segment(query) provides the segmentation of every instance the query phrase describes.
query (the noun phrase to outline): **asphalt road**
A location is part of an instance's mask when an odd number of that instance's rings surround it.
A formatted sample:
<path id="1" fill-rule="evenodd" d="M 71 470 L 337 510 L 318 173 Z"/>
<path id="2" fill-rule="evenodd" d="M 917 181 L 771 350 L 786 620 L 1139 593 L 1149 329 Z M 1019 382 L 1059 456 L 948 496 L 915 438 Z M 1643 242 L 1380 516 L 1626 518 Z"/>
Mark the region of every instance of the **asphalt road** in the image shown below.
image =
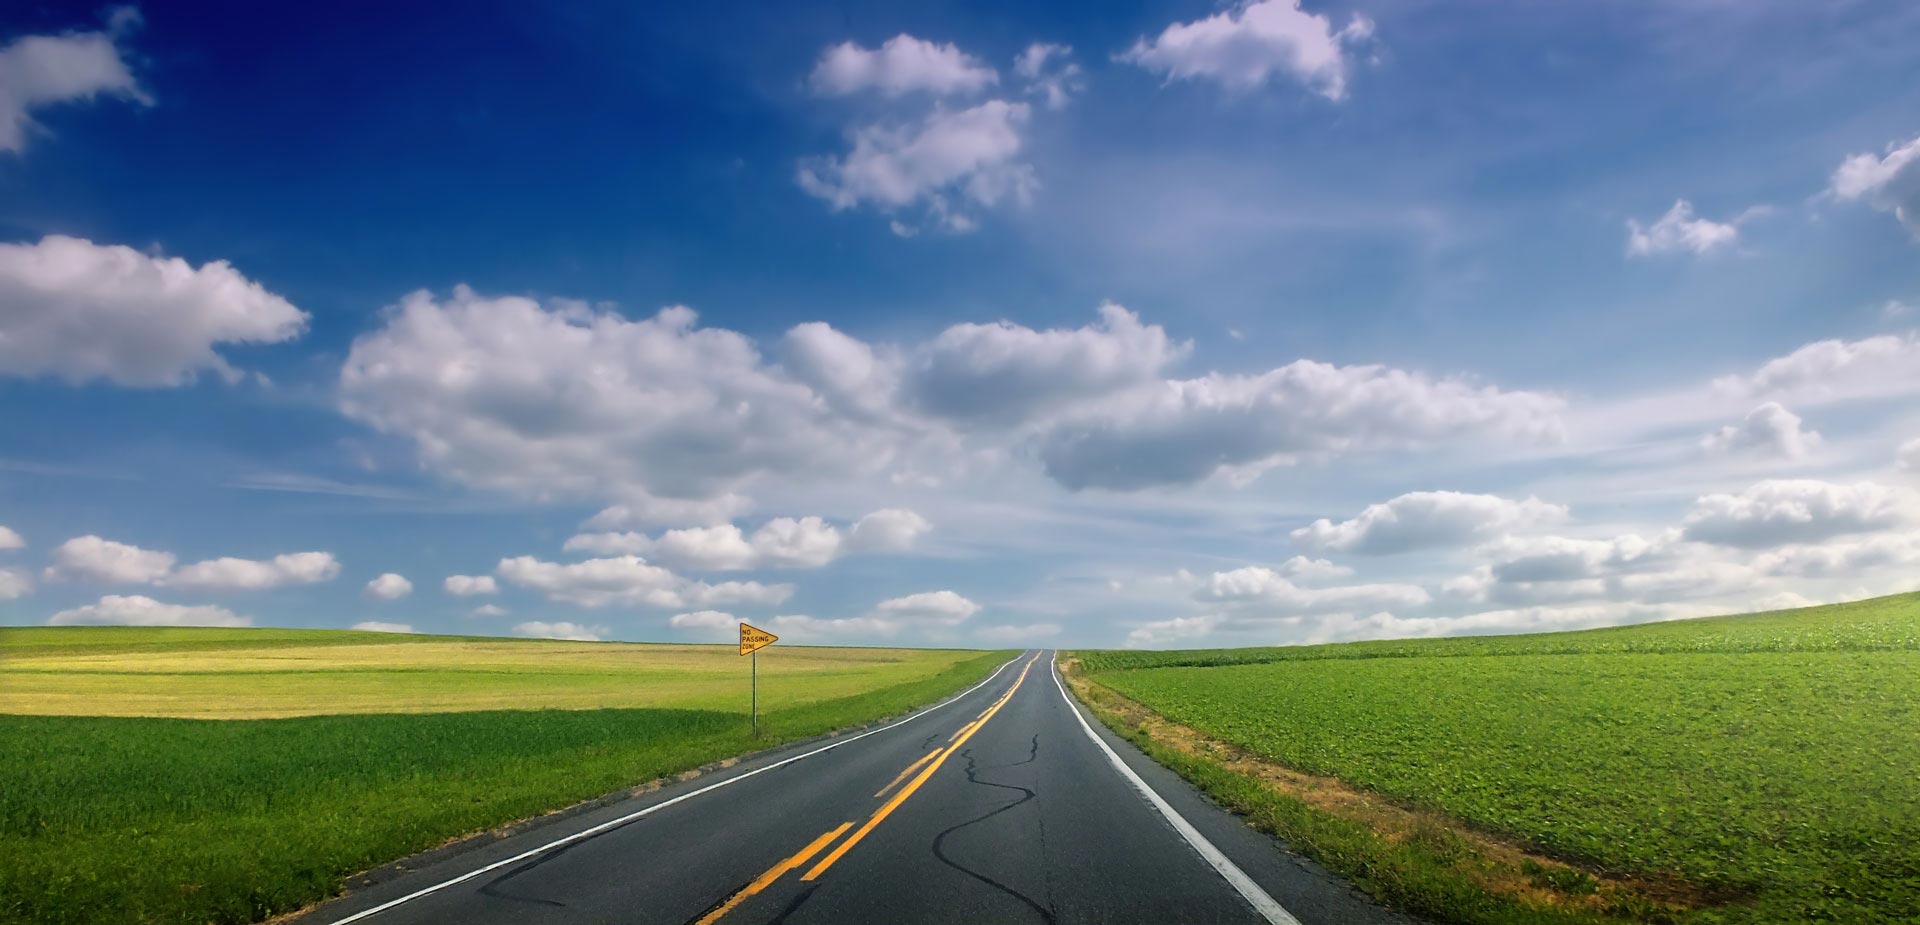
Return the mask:
<path id="1" fill-rule="evenodd" d="M 971 692 L 876 731 L 771 752 L 718 773 L 428 860 L 298 917 L 301 925 L 437 923 L 793 923 L 1271 923 L 1407 923 L 1218 808 L 1070 704 L 1053 673 L 1050 653 L 1028 652 Z"/>

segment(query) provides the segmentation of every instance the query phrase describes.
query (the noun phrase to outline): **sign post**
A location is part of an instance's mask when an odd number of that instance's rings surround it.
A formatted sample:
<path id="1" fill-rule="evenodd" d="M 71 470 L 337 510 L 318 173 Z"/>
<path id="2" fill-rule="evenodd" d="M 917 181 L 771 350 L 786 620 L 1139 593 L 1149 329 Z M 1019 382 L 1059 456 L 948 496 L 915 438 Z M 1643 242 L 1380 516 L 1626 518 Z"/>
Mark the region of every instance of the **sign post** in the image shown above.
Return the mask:
<path id="1" fill-rule="evenodd" d="M 751 675 L 752 679 L 751 707 L 752 727 L 753 734 L 757 737 L 757 651 L 777 641 L 778 636 L 742 622 L 739 626 L 739 653 L 752 659 Z"/>

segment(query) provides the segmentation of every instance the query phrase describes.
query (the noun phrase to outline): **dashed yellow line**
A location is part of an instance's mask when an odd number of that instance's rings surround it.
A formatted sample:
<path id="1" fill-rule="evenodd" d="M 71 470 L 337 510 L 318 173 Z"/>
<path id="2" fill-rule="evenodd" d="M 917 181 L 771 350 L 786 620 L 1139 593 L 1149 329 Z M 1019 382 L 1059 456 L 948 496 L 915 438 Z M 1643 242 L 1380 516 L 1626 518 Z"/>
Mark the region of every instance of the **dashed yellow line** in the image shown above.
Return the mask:
<path id="1" fill-rule="evenodd" d="M 946 759 L 966 743 L 969 738 L 989 721 L 1017 692 L 1038 656 L 1030 659 L 1012 687 L 976 720 L 963 728 L 951 745 L 933 754 L 938 756 L 892 798 L 873 813 L 863 825 L 812 868 L 801 878 L 803 882 L 817 879 L 898 807 L 914 794 L 940 767 Z"/>
<path id="2" fill-rule="evenodd" d="M 879 791 L 873 795 L 877 798 L 882 797 L 928 761 L 933 759 L 939 754 L 938 750 L 928 752 L 900 772 L 895 778 Z"/>
<path id="3" fill-rule="evenodd" d="M 850 827 L 852 823 L 847 822 L 821 835 L 797 853 L 770 868 L 697 921 L 695 925 L 712 925 L 746 899 L 762 891 L 785 874 L 803 864 Z"/>

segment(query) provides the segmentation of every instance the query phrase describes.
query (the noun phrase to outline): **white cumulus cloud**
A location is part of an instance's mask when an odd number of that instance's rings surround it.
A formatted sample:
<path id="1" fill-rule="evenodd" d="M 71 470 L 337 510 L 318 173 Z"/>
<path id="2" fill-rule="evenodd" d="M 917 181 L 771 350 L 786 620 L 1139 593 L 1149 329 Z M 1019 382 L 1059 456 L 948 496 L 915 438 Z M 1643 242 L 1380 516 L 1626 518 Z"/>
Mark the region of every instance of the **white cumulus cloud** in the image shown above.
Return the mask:
<path id="1" fill-rule="evenodd" d="M 1023 147 L 1022 131 L 1032 112 L 1026 103 L 990 100 L 962 110 L 936 109 L 917 124 L 876 124 L 855 128 L 850 134 L 851 149 L 844 155 L 809 158 L 802 162 L 796 178 L 804 191 L 829 203 L 836 212 L 868 204 L 889 215 L 908 207 L 920 207 L 931 224 L 952 232 L 970 231 L 977 225 L 969 210 L 1009 202 L 1025 205 L 1038 185 L 1031 167 L 1016 160 Z M 895 231 L 911 234 L 914 227 L 897 223 Z"/>
<path id="2" fill-rule="evenodd" d="M 1085 85 L 1082 69 L 1071 60 L 1072 50 L 1070 46 L 1054 43 L 1036 42 L 1029 45 L 1016 59 L 1015 72 L 1024 81 L 1026 93 L 1037 98 L 1050 110 L 1062 110 Z"/>
<path id="3" fill-rule="evenodd" d="M 464 597 L 495 594 L 499 590 L 494 576 L 486 575 L 450 575 L 443 580 L 443 588 L 446 592 L 455 596 Z"/>
<path id="4" fill-rule="evenodd" d="M 1666 213 L 1648 226 L 1630 218 L 1627 223 L 1629 234 L 1626 254 L 1634 258 L 1685 252 L 1698 256 L 1733 247 L 1738 242 L 1739 226 L 1745 215 L 1730 222 L 1718 222 L 1695 216 L 1691 203 L 1679 198 Z"/>
<path id="5" fill-rule="evenodd" d="M 527 555 L 501 560 L 496 572 L 507 582 L 541 592 L 552 600 L 592 608 L 614 605 L 643 606 L 670 609 L 729 604 L 777 605 L 791 597 L 793 586 L 785 584 L 764 584 L 756 581 L 711 583 L 688 580 L 661 566 L 653 565 L 634 555 L 592 559 L 573 563 L 546 562 Z"/>
<path id="6" fill-rule="evenodd" d="M 1883 155 L 1865 153 L 1849 156 L 1834 172 L 1829 189 L 1832 195 L 1843 201 L 1861 201 L 1878 210 L 1890 212 L 1916 236 L 1920 236 L 1920 135 L 1910 140 L 1888 144 Z"/>
<path id="7" fill-rule="evenodd" d="M 141 24 L 139 14 L 132 6 L 112 10 L 106 30 L 21 36 L 0 49 L 0 151 L 22 152 L 30 135 L 42 130 L 32 118 L 33 112 L 53 106 L 87 102 L 99 97 L 113 97 L 151 106 L 152 100 L 134 75 L 118 43 Z"/>
<path id="8" fill-rule="evenodd" d="M 0 568 L 0 600 L 13 600 L 26 596 L 32 592 L 34 587 L 30 576 L 25 570 Z"/>
<path id="9" fill-rule="evenodd" d="M 951 625 L 965 621 L 981 609 L 980 605 L 951 590 L 940 590 L 914 594 L 882 601 L 875 608 L 877 613 L 886 617 L 938 624 Z"/>
<path id="10" fill-rule="evenodd" d="M 1667 532 L 1648 539 L 1634 533 L 1605 539 L 1546 536 L 1507 537 L 1479 550 L 1491 561 L 1442 584 L 1443 593 L 1458 600 L 1511 606 L 1557 604 L 1581 601 L 1658 601 L 1705 596 L 1734 589 L 1751 580 L 1750 571 L 1740 564 L 1718 561 L 1697 547 L 1677 543 L 1677 532 Z"/>
<path id="11" fill-rule="evenodd" d="M 1901 469 L 1911 472 L 1920 472 L 1920 437 L 1903 443 L 1897 452 L 1897 464 Z"/>
<path id="12" fill-rule="evenodd" d="M 840 531 L 817 516 L 798 518 L 775 518 L 756 530 L 750 541 L 758 563 L 763 566 L 809 568 L 823 566 L 839 557 L 843 541 Z"/>
<path id="13" fill-rule="evenodd" d="M 872 512 L 860 518 L 852 527 L 848 536 L 848 547 L 860 551 L 883 552 L 897 552 L 911 548 L 919 537 L 931 530 L 931 524 L 913 510 L 890 508 Z"/>
<path id="14" fill-rule="evenodd" d="M 910 402 L 938 417 L 980 423 L 1017 424 L 1072 403 L 1102 396 L 1153 381 L 1162 370 L 1191 353 L 1191 342 L 1174 342 L 1160 325 L 1142 324 L 1137 315 L 1118 304 L 1101 305 L 1098 323 L 1073 329 L 1036 330 L 1008 322 L 952 325 L 915 353 L 906 379 Z"/>
<path id="15" fill-rule="evenodd" d="M 1305 359 L 1259 374 L 1162 379 L 1193 347 L 1117 305 L 1103 305 L 1098 322 L 1075 328 L 1035 329 L 1007 322 L 954 325 L 922 343 L 869 344 L 815 322 L 794 327 L 783 342 L 783 363 L 766 362 L 752 341 L 736 332 L 698 327 L 690 309 L 669 309 L 641 322 L 571 302 L 481 297 L 462 287 L 447 301 L 417 292 L 389 311 L 381 328 L 357 340 L 341 373 L 341 407 L 349 416 L 414 444 L 424 466 L 456 482 L 542 500 L 588 498 L 612 503 L 587 522 L 569 550 L 698 562 L 702 568 L 747 568 L 769 557 L 795 564 L 821 560 L 840 531 L 843 549 L 857 548 L 840 527 L 793 518 L 766 522 L 762 546 L 732 522 L 756 490 L 786 492 L 880 477 L 896 483 L 930 483 L 1036 459 L 1048 477 L 1067 487 L 1130 490 L 1192 483 L 1218 476 L 1242 484 L 1268 468 L 1356 454 L 1486 442 L 1549 443 L 1563 439 L 1562 398 L 1378 366 L 1335 366 Z M 670 536 L 649 531 L 671 524 L 689 532 Z"/>
<path id="16" fill-rule="evenodd" d="M 1752 410 L 1741 422 L 1724 426 L 1706 435 L 1701 442 L 1702 447 L 1710 452 L 1725 453 L 1752 452 L 1792 459 L 1802 458 L 1821 442 L 1820 434 L 1804 427 L 1802 418 L 1776 402 L 1766 402 Z"/>
<path id="17" fill-rule="evenodd" d="M 601 510 L 582 525 L 590 530 L 608 530 L 663 526 L 701 526 L 727 522 L 751 508 L 751 500 L 732 491 L 705 498 L 665 498 L 653 495 L 640 486 L 623 485 L 620 493 L 625 500 Z"/>
<path id="18" fill-rule="evenodd" d="M 1069 488 L 1135 489 L 1200 481 L 1221 473 L 1248 476 L 1277 465 L 1347 452 L 1427 446 L 1472 438 L 1541 443 L 1561 440 L 1563 399 L 1543 393 L 1503 390 L 1452 378 L 1435 380 L 1419 374 L 1377 366 L 1338 366 L 1302 359 L 1260 375 L 1210 375 L 1195 379 L 1164 381 L 1124 393 L 1095 408 L 1071 415 L 1039 436 L 1039 456 L 1048 475 Z"/>
<path id="19" fill-rule="evenodd" d="M 5 526 L 0 526 L 0 550 L 15 550 L 25 548 L 27 544 L 20 534 Z"/>
<path id="20" fill-rule="evenodd" d="M 839 331 L 824 322 L 807 322 L 792 327 L 782 341 L 784 365 L 790 373 L 820 396 L 821 400 L 846 417 L 874 424 L 894 424 L 900 420 L 895 406 L 902 372 L 898 351 L 874 346 Z"/>
<path id="21" fill-rule="evenodd" d="M 942 590 L 909 595 L 882 601 L 867 613 L 850 617 L 822 618 L 800 614 L 777 615 L 764 622 L 753 621 L 793 641 L 837 641 L 868 642 L 892 639 L 904 633 L 950 630 L 964 623 L 982 608 L 978 604 L 952 591 Z"/>
<path id="22" fill-rule="evenodd" d="M 141 584 L 158 582 L 170 573 L 176 560 L 173 554 L 105 539 L 96 535 L 88 535 L 70 539 L 54 549 L 52 555 L 53 564 L 45 572 L 49 580 L 84 580 L 110 583 Z"/>
<path id="23" fill-rule="evenodd" d="M 501 560 L 497 569 L 501 577 L 511 584 L 539 591 L 555 600 L 590 607 L 601 607 L 616 603 L 635 604 L 665 608 L 681 606 L 678 590 L 685 581 L 667 569 L 650 564 L 636 556 L 609 557 L 564 564 L 541 561 L 529 555 Z"/>
<path id="24" fill-rule="evenodd" d="M 1841 401 L 1920 393 L 1920 335 L 1880 335 L 1855 341 L 1825 340 L 1806 344 L 1788 354 L 1768 361 L 1749 375 L 1726 376 L 1715 380 L 1714 387 L 1725 394 L 1813 402 Z"/>
<path id="25" fill-rule="evenodd" d="M 1220 619 L 1217 615 L 1204 614 L 1147 622 L 1134 628 L 1126 635 L 1124 645 L 1128 648 L 1168 648 L 1177 643 L 1189 641 L 1211 634 L 1220 625 Z"/>
<path id="26" fill-rule="evenodd" d="M 1517 501 L 1492 495 L 1442 491 L 1423 491 L 1404 494 L 1385 502 L 1369 505 L 1357 517 L 1337 523 L 1324 518 L 1291 533 L 1294 541 L 1310 548 L 1369 554 L 1387 554 L 1427 548 L 1461 546 L 1518 527 L 1559 520 L 1567 516 L 1567 508 L 1531 497 Z"/>
<path id="27" fill-rule="evenodd" d="M 763 568 L 815 568 L 831 563 L 848 551 L 898 551 L 906 548 L 930 527 L 922 517 L 905 509 L 886 509 L 863 516 L 847 534 L 817 516 L 773 518 L 749 534 L 732 524 L 667 530 L 656 538 L 632 531 L 575 534 L 564 545 L 564 550 L 611 556 L 627 555 L 644 556 L 668 567 L 699 571 L 724 571 Z"/>
<path id="28" fill-rule="evenodd" d="M 1334 102 L 1346 98 L 1349 69 L 1349 46 L 1372 38 L 1372 21 L 1357 14 L 1344 29 L 1335 30 L 1327 16 L 1303 11 L 1300 0 L 1263 0 L 1247 2 L 1195 21 L 1169 24 L 1157 37 L 1140 39 L 1118 59 L 1167 76 L 1168 80 L 1209 79 L 1235 91 L 1251 91 L 1276 78 L 1292 78 Z"/>
<path id="29" fill-rule="evenodd" d="M 740 621 L 730 613 L 713 610 L 702 610 L 672 615 L 669 621 L 671 626 L 678 629 L 734 630 Z"/>
<path id="30" fill-rule="evenodd" d="M 292 585 L 317 583 L 330 580 L 339 575 L 340 565 L 330 552 L 310 551 L 278 555 L 269 560 L 254 560 L 226 557 L 198 562 L 180 568 L 159 582 L 168 586 L 208 590 L 261 590 Z"/>
<path id="31" fill-rule="evenodd" d="M 1822 545 L 1794 545 L 1768 551 L 1757 558 L 1756 569 L 1762 573 L 1800 578 L 1853 577 L 1874 570 L 1892 568 L 1909 570 L 1920 563 L 1920 532 L 1885 532 L 1849 541 L 1832 542 Z"/>
<path id="32" fill-rule="evenodd" d="M 667 531 L 645 549 L 648 556 L 678 568 L 718 571 L 749 569 L 757 564 L 758 553 L 754 545 L 738 527 L 730 523 L 716 526 L 685 528 Z"/>
<path id="33" fill-rule="evenodd" d="M 1491 570 L 1496 577 L 1508 581 L 1531 582 L 1567 580 L 1600 576 L 1633 565 L 1669 562 L 1669 537 L 1644 538 L 1636 534 L 1625 534 L 1608 539 L 1585 539 L 1554 536 L 1540 536 L 1505 539 L 1491 548 L 1496 561 Z"/>
<path id="34" fill-rule="evenodd" d="M 1366 616 L 1340 615 L 1321 621 L 1300 640 L 1304 644 L 1376 639 L 1549 632 L 1704 616 L 1717 612 L 1712 608 L 1686 604 L 1661 605 L 1604 603 L 1563 606 L 1535 606 L 1486 611 L 1451 617 L 1403 617 L 1384 612 Z"/>
<path id="35" fill-rule="evenodd" d="M 903 33 L 885 41 L 878 49 L 869 49 L 850 41 L 831 46 L 823 54 L 812 73 L 810 83 L 815 92 L 827 96 L 844 96 L 870 91 L 891 99 L 920 91 L 937 96 L 974 93 L 998 82 L 996 70 L 950 43 L 935 43 Z"/>
<path id="36" fill-rule="evenodd" d="M 50 376 L 75 384 L 100 379 L 129 387 L 181 386 L 207 370 L 234 382 L 241 375 L 214 349 L 220 345 L 280 343 L 303 333 L 309 316 L 220 260 L 195 267 L 180 258 L 152 257 L 124 246 L 95 244 L 83 239 L 51 235 L 34 244 L 0 244 L 0 375 L 30 378 Z"/>
<path id="37" fill-rule="evenodd" d="M 1841 536 L 1901 528 L 1920 523 L 1920 492 L 1868 482 L 1845 484 L 1808 479 L 1761 481 L 1736 494 L 1718 493 L 1699 497 L 1683 521 L 1684 536 L 1689 540 L 1741 548 L 1764 548 L 1796 543 L 1814 543 Z"/>
<path id="38" fill-rule="evenodd" d="M 643 555 L 649 553 L 653 547 L 653 539 L 643 533 L 632 531 L 610 531 L 573 534 L 563 545 L 563 552 L 582 552 L 598 555 Z"/>
<path id="39" fill-rule="evenodd" d="M 188 606 L 163 603 L 141 595 L 105 595 L 96 603 L 57 612 L 47 621 L 51 625 L 105 625 L 241 627 L 253 625 L 251 618 L 240 616 L 225 608 L 216 606 Z"/>
<path id="40" fill-rule="evenodd" d="M 1365 610 L 1398 607 L 1417 607 L 1431 602 L 1430 593 L 1415 584 L 1385 583 L 1309 588 L 1301 587 L 1273 570 L 1255 565 L 1224 572 L 1215 572 L 1195 591 L 1194 598 L 1201 601 L 1255 606 L 1275 612 L 1300 614 L 1359 609 Z"/>
<path id="41" fill-rule="evenodd" d="M 1352 576 L 1355 572 L 1352 568 L 1336 564 L 1326 559 L 1318 559 L 1300 555 L 1296 555 L 1283 562 L 1275 571 L 1290 579 L 1311 583 L 1317 583 L 1335 580 Z"/>
<path id="42" fill-rule="evenodd" d="M 388 312 L 384 326 L 356 340 L 340 375 L 341 408 L 348 416 L 410 441 L 431 468 L 462 483 L 537 498 L 642 498 L 641 506 L 606 510 L 594 519 L 604 530 L 658 511 L 643 510 L 657 499 L 676 499 L 712 514 L 736 485 L 759 475 L 862 471 L 885 459 L 885 448 L 872 445 L 866 430 L 830 414 L 807 388 L 765 365 L 750 339 L 731 331 L 698 327 L 692 310 L 672 307 L 640 322 L 573 303 L 542 303 L 520 297 L 484 298 L 461 286 L 446 302 L 419 291 Z"/>
<path id="43" fill-rule="evenodd" d="M 410 594 L 413 589 L 412 583 L 403 576 L 396 573 L 385 573 L 368 582 L 365 589 L 366 593 L 374 597 L 385 600 L 396 600 Z"/>

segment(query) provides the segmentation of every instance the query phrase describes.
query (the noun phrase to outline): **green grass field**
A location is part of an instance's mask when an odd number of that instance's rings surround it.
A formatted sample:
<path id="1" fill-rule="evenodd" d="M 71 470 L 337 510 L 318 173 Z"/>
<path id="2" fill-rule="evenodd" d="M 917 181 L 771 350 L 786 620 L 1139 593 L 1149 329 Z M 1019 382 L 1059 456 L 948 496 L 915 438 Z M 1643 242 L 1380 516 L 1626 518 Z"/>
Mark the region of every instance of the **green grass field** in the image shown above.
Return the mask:
<path id="1" fill-rule="evenodd" d="M 0 922 L 253 922 L 331 895 L 353 873 L 475 832 L 775 743 L 866 722 L 936 700 L 982 678 L 1012 653 L 773 646 L 760 654 L 761 735 L 748 733 L 746 662 L 729 647 L 568 643 L 287 630 L 0 628 Z"/>
<path id="2" fill-rule="evenodd" d="M 1667 910 L 1483 896 L 1448 874 L 1450 842 L 1374 838 L 1191 756 L 1156 752 L 1268 824 L 1398 903 L 1432 915 L 1468 922 L 1604 921 L 1650 917 L 1700 923 L 1905 922 L 1920 920 L 1920 630 L 1920 593 L 1802 610 L 1570 633 L 1191 652 L 1092 652 L 1078 654 L 1090 680 L 1205 735 L 1299 771 L 1330 777 L 1607 877 L 1678 884 L 1703 901 Z"/>

